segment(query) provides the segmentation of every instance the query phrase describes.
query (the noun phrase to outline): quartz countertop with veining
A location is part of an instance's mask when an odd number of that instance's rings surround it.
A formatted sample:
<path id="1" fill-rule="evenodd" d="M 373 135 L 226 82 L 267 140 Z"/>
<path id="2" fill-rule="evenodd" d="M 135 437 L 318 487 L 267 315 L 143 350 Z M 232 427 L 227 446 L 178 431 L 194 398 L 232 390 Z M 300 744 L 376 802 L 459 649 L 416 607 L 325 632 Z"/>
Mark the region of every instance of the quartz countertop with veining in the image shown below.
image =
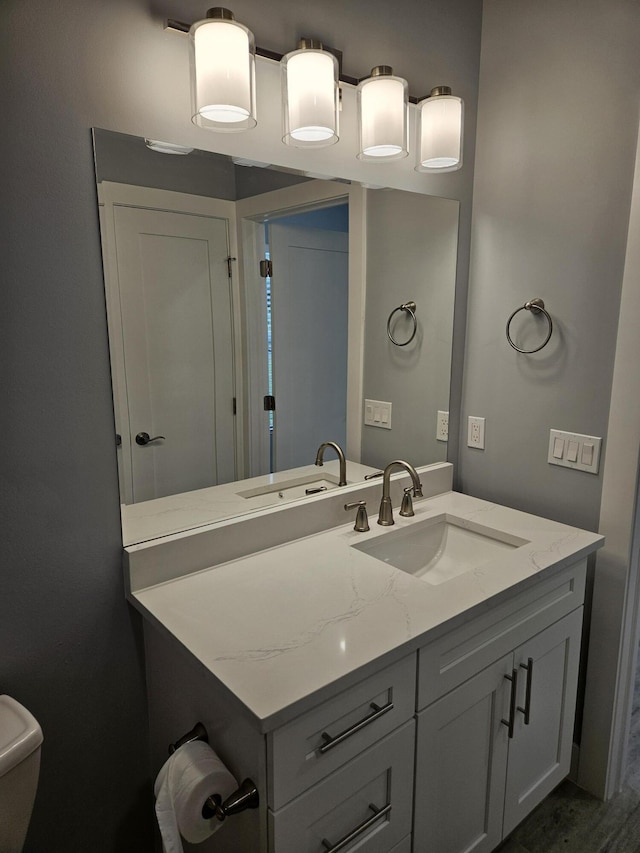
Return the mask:
<path id="1" fill-rule="evenodd" d="M 415 518 L 400 518 L 395 510 L 396 525 L 387 529 L 377 525 L 373 516 L 369 533 L 356 533 L 351 523 L 131 593 L 131 602 L 185 646 L 241 703 L 260 728 L 265 732 L 293 717 L 310 696 L 323 699 L 329 687 L 342 690 L 379 667 L 392 662 L 535 581 L 588 555 L 604 543 L 599 535 L 454 492 L 414 501 Z M 482 565 L 435 586 L 352 547 L 443 513 L 497 530 L 527 542 Z"/>

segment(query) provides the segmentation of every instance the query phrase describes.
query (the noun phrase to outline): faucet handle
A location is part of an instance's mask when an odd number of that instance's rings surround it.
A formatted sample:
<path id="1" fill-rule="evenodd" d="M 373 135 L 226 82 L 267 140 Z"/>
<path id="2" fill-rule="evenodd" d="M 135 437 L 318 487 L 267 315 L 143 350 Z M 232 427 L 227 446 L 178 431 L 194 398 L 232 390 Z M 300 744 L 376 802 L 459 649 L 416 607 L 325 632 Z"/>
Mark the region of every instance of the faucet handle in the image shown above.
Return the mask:
<path id="1" fill-rule="evenodd" d="M 403 517 L 413 517 L 415 514 L 413 509 L 412 496 L 413 487 L 411 486 L 404 489 L 404 493 L 399 514 Z"/>
<path id="2" fill-rule="evenodd" d="M 357 507 L 356 518 L 354 528 L 355 532 L 366 532 L 370 530 L 366 508 L 366 501 L 356 501 L 358 502 L 348 503 L 344 505 L 345 512 L 351 510 Z"/>

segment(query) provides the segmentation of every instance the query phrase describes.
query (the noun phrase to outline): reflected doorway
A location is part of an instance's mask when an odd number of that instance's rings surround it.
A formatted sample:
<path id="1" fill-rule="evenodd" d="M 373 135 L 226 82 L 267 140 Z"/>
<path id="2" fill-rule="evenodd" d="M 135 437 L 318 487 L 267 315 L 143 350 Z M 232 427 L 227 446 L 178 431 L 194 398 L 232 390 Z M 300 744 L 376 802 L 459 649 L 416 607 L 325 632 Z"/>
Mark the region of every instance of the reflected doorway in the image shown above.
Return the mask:
<path id="1" fill-rule="evenodd" d="M 265 395 L 253 393 L 249 410 L 264 406 L 264 416 L 259 419 L 250 414 L 250 422 L 261 422 L 265 437 L 255 445 L 259 452 L 252 454 L 251 476 L 299 467 L 314 462 L 316 450 L 323 441 L 332 440 L 345 447 L 347 430 L 347 345 L 348 339 L 349 263 L 348 204 L 342 199 L 340 203 L 265 216 L 261 226 L 260 259 L 271 261 L 262 282 L 260 298 L 252 303 L 259 316 L 261 348 L 250 347 L 250 374 L 263 377 Z"/>

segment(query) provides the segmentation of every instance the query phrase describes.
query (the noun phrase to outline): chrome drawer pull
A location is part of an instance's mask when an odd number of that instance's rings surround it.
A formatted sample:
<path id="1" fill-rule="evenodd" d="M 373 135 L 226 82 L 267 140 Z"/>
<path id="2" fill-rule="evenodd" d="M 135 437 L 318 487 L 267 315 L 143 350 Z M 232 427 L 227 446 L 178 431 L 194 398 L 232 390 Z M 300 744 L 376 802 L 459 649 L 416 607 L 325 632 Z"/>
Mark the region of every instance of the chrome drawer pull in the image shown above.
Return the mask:
<path id="1" fill-rule="evenodd" d="M 379 810 L 373 803 L 368 806 L 374 813 L 374 814 L 333 845 L 326 838 L 322 840 L 322 845 L 324 846 L 326 853 L 337 853 L 348 845 L 360 835 L 370 828 L 377 820 L 390 814 L 392 807 L 391 802 Z"/>
<path id="2" fill-rule="evenodd" d="M 334 737 L 325 732 L 321 734 L 325 742 L 318 748 L 318 753 L 323 754 L 358 732 L 368 725 L 381 717 L 394 708 L 394 703 L 391 701 L 381 707 L 374 703 L 370 703 L 373 712 L 365 717 L 357 723 Z"/>
<path id="3" fill-rule="evenodd" d="M 518 670 L 513 668 L 511 676 L 507 675 L 503 677 L 511 683 L 510 708 L 508 720 L 502 719 L 500 722 L 508 728 L 508 736 L 511 740 L 514 736 L 515 719 L 517 696 L 517 686 Z"/>
<path id="4" fill-rule="evenodd" d="M 517 710 L 524 714 L 524 725 L 530 725 L 531 701 L 531 697 L 533 673 L 533 659 L 529 656 L 527 664 L 520 664 L 520 667 L 527 671 L 527 677 L 525 693 L 525 707 L 519 706 L 518 705 Z"/>

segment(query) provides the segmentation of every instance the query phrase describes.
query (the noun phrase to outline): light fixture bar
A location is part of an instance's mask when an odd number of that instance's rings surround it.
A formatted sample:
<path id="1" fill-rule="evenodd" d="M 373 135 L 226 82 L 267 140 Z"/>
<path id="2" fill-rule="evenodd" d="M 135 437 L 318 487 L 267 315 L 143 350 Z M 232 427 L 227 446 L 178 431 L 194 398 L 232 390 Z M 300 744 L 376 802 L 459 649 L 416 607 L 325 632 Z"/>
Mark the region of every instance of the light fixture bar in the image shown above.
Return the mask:
<path id="1" fill-rule="evenodd" d="M 285 125 L 283 139 L 286 144 L 302 147 L 318 147 L 338 141 L 338 104 L 341 97 L 339 83 L 357 87 L 359 100 L 360 149 L 359 159 L 389 160 L 407 156 L 406 132 L 400 141 L 366 143 L 363 133 L 373 134 L 373 124 L 379 125 L 373 135 L 377 140 L 382 123 L 389 128 L 390 112 L 383 123 L 367 106 L 368 122 L 363 122 L 363 84 L 370 84 L 377 78 L 386 78 L 386 88 L 391 89 L 393 81 L 404 84 L 404 104 L 417 105 L 418 147 L 416 171 L 433 173 L 454 171 L 462 167 L 463 103 L 447 86 L 434 87 L 427 98 L 417 98 L 408 93 L 406 81 L 393 77 L 392 68 L 377 65 L 370 77 L 355 78 L 342 73 L 342 52 L 308 39 L 301 40 L 299 50 L 284 54 L 254 45 L 253 33 L 244 25 L 236 23 L 232 12 L 225 8 L 218 7 L 208 10 L 206 19 L 192 25 L 173 18 L 165 19 L 165 29 L 191 37 L 193 122 L 199 126 L 225 132 L 246 130 L 255 126 L 255 56 L 279 62 L 282 69 Z M 239 51 L 248 50 L 248 69 L 224 41 L 205 35 L 201 40 L 208 43 L 199 52 L 197 31 L 213 21 L 238 29 L 234 40 Z M 331 58 L 334 63 L 333 81 L 335 120 L 331 119 L 326 108 L 330 100 L 325 92 L 320 96 L 320 79 L 329 67 Z M 297 65 L 313 65 L 311 54 L 316 54 L 316 67 L 305 71 L 304 83 L 295 81 Z M 209 64 L 201 78 L 198 74 L 197 53 Z M 298 86 L 297 101 L 291 99 L 292 87 Z M 310 105 L 313 101 L 316 114 L 320 110 L 321 116 L 311 116 Z M 216 64 L 221 67 L 227 61 L 222 73 L 217 74 Z M 388 96 L 387 112 L 392 107 Z M 310 57 L 297 57 L 306 52 Z"/>

